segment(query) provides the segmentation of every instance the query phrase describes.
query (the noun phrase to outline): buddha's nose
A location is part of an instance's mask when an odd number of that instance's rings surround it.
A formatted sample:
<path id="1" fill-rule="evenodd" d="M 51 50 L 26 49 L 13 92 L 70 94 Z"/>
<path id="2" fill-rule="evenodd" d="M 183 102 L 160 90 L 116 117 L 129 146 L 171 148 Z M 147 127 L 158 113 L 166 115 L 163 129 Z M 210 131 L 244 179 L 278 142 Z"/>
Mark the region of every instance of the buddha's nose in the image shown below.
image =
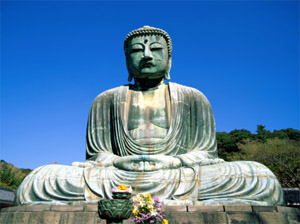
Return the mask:
<path id="1" fill-rule="evenodd" d="M 145 47 L 144 52 L 144 58 L 148 59 L 152 59 L 152 54 L 151 50 L 147 47 Z"/>

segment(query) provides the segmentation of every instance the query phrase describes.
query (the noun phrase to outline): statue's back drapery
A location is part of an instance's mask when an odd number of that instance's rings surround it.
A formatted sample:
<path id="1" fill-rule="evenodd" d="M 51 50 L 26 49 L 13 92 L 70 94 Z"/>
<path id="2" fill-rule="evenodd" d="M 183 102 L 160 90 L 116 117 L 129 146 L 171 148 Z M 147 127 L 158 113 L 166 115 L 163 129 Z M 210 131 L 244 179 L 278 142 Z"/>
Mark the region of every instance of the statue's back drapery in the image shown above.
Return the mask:
<path id="1" fill-rule="evenodd" d="M 205 96 L 196 89 L 169 82 L 165 84 L 163 79 L 168 77 L 170 66 L 170 40 L 157 28 L 146 27 L 140 32 L 133 33 L 127 41 L 132 59 L 127 55 L 127 61 L 130 78 L 135 77 L 135 83 L 115 88 L 104 92 L 95 99 L 91 107 L 88 122 L 87 132 L 86 163 L 74 162 L 72 166 L 59 165 L 55 164 L 43 166 L 33 171 L 23 182 L 17 192 L 16 204 L 41 204 L 45 203 L 62 204 L 97 201 L 103 198 L 112 198 L 111 191 L 114 186 L 123 184 L 132 186 L 134 194 L 146 192 L 159 196 L 167 203 L 175 202 L 181 204 L 190 203 L 198 205 L 240 204 L 275 205 L 284 203 L 281 187 L 273 173 L 263 165 L 255 162 L 225 162 L 217 157 L 216 135 L 214 117 L 209 103 Z M 160 57 L 166 61 L 166 66 L 161 71 L 154 66 L 162 61 Z M 134 66 L 136 59 L 140 64 L 136 68 L 137 72 L 129 66 Z M 151 85 L 145 86 L 146 79 Z M 151 79 L 147 76 L 153 75 Z"/>

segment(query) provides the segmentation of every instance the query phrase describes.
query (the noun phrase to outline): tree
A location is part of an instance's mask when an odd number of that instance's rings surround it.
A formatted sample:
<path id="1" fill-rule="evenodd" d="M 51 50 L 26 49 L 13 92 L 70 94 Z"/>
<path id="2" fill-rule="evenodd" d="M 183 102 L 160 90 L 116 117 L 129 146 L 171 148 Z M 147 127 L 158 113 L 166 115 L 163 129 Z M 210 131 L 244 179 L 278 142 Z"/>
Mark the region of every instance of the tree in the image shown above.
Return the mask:
<path id="1" fill-rule="evenodd" d="M 219 158 L 220 157 L 226 160 L 227 160 L 227 156 L 232 152 L 237 149 L 237 146 L 234 140 L 228 133 L 224 132 L 217 132 L 216 135 L 218 147 Z"/>
<path id="2" fill-rule="evenodd" d="M 247 139 L 254 139 L 255 134 L 251 134 L 251 132 L 245 129 L 239 129 L 241 130 L 235 129 L 229 133 L 223 132 L 217 132 L 216 135 L 218 145 L 218 149 L 219 157 L 223 158 L 223 159 L 227 160 L 229 155 L 234 152 L 238 152 L 239 151 L 237 143 L 242 143 L 242 142 Z"/>
<path id="3" fill-rule="evenodd" d="M 20 185 L 22 181 L 31 171 L 30 169 L 20 169 L 16 167 L 15 167 L 11 164 L 7 163 L 3 160 L 1 160 L 0 163 L 0 186 L 6 188 L 13 189 L 17 189 L 19 185 Z"/>
<path id="4" fill-rule="evenodd" d="M 271 136 L 271 132 L 265 129 L 265 125 L 257 125 L 257 128 L 256 133 L 257 131 L 256 139 L 260 142 L 266 142 L 267 138 L 270 138 Z"/>
<path id="5" fill-rule="evenodd" d="M 243 143 L 238 143 L 239 153 L 234 153 L 229 156 L 230 161 L 243 160 L 256 161 L 261 163 L 265 165 L 275 174 L 282 186 L 290 188 L 295 187 L 300 188 L 300 157 L 299 142 L 293 140 L 273 138 L 274 139 L 267 139 L 264 143 L 257 140 L 249 140 Z"/>
<path id="6" fill-rule="evenodd" d="M 288 129 L 274 130 L 273 133 L 273 137 L 284 138 L 286 138 L 297 141 L 300 141 L 300 131 L 295 129 L 289 128 Z"/>

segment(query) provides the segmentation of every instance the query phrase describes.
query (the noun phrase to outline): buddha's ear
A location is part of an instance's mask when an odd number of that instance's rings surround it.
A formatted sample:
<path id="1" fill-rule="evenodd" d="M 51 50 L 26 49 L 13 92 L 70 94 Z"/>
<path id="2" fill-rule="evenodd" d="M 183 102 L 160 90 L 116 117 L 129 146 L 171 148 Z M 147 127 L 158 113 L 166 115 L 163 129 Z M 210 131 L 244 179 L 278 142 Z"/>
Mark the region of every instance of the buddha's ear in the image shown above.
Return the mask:
<path id="1" fill-rule="evenodd" d="M 126 65 L 128 72 L 128 81 L 131 82 L 133 77 L 132 76 L 130 73 L 128 66 L 128 59 L 126 55 Z"/>
<path id="2" fill-rule="evenodd" d="M 132 80 L 132 76 L 129 72 L 128 81 L 131 82 Z"/>
<path id="3" fill-rule="evenodd" d="M 165 77 L 163 77 L 167 80 L 170 80 L 170 73 L 172 61 L 171 57 L 169 57 L 168 62 L 167 71 L 166 69 Z"/>

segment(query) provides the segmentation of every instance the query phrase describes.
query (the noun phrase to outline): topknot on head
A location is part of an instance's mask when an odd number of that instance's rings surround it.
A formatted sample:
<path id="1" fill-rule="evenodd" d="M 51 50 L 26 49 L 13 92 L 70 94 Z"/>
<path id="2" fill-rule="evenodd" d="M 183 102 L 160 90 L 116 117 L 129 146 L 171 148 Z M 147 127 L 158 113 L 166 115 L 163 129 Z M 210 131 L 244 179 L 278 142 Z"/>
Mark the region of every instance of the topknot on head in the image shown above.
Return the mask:
<path id="1" fill-rule="evenodd" d="M 124 51 L 127 58 L 128 52 L 128 41 L 132 38 L 138 36 L 153 35 L 157 35 L 162 36 L 165 38 L 167 45 L 168 49 L 168 53 L 169 57 L 171 57 L 172 51 L 172 44 L 171 39 L 167 32 L 161 29 L 149 26 L 148 27 L 147 25 L 135 30 L 134 30 L 127 34 L 127 35 L 124 41 Z"/>

